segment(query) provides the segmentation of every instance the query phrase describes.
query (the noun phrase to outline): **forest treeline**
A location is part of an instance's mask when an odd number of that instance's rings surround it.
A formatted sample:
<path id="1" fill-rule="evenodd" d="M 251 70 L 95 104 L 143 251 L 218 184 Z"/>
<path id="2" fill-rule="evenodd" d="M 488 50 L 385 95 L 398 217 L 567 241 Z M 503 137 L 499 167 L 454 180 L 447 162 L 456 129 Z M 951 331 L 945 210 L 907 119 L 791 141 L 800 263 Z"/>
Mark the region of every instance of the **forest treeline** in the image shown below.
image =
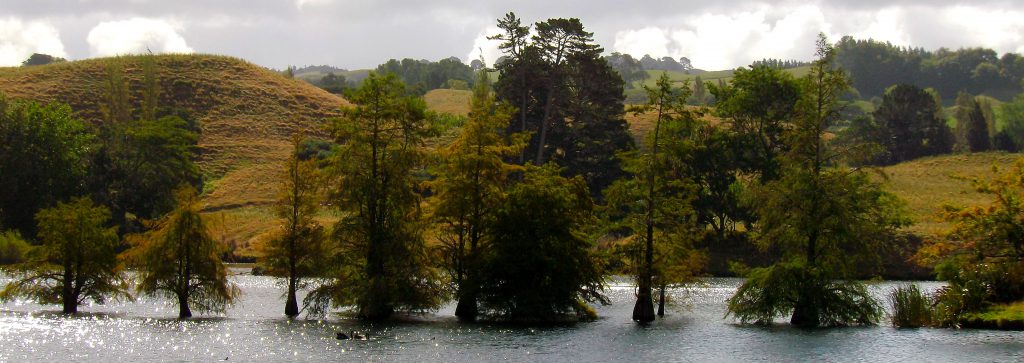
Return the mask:
<path id="1" fill-rule="evenodd" d="M 473 88 L 469 114 L 446 145 L 427 147 L 438 136 L 443 118 L 427 110 L 419 88 L 402 81 L 426 63 L 390 62 L 346 94 L 350 103 L 322 129 L 294 135 L 290 157 L 281 168 L 275 212 L 281 223 L 260 249 L 260 268 L 285 282 L 285 316 L 321 316 L 334 309 L 350 309 L 359 319 L 384 320 L 399 312 L 432 310 L 453 301 L 459 319 L 544 323 L 594 319 L 592 304 L 609 302 L 603 291 L 607 275 L 632 277 L 637 287 L 632 319 L 645 324 L 665 313 L 666 290 L 697 282 L 707 262 L 707 246 L 736 241 L 757 247 L 769 260 L 755 267 L 735 261 L 733 271 L 748 278 L 728 301 L 728 314 L 745 323 L 769 324 L 784 316 L 797 326 L 871 325 L 881 320 L 882 307 L 859 278 L 879 275 L 883 252 L 905 247 L 907 219 L 902 200 L 885 191 L 866 164 L 893 163 L 938 153 L 988 150 L 996 137 L 977 98 L 963 93 L 963 127 L 948 128 L 936 93 L 903 83 L 889 88 L 872 114 L 850 112 L 853 80 L 838 61 L 845 39 L 834 45 L 820 35 L 806 76 L 796 77 L 768 60 L 736 71 L 731 81 L 696 85 L 674 82 L 665 73 L 644 89 L 647 103 L 626 107 L 623 78 L 578 18 L 558 18 L 527 24 L 511 12 L 498 20 L 501 61 L 463 81 Z M 142 105 L 133 106 L 116 58 L 106 70 L 103 124 L 91 126 L 74 117 L 67 106 L 0 100 L 0 173 L 2 242 L 16 251 L 5 269 L 14 279 L 0 293 L 0 299 L 27 298 L 60 305 L 71 314 L 84 302 L 151 294 L 178 302 L 182 319 L 199 312 L 222 312 L 239 296 L 222 262 L 227 246 L 210 235 L 199 205 L 203 182 L 195 166 L 199 128 L 184 111 L 159 108 L 153 60 L 144 61 Z M 994 206 L 946 209 L 955 233 L 925 244 L 916 257 L 952 285 L 934 297 L 941 325 L 954 325 L 967 314 L 1024 297 L 1024 248 L 1020 244 L 1020 167 L 998 180 L 974 180 L 976 189 L 997 196 Z M 627 131 L 626 112 L 651 118 L 653 130 L 637 142 Z M 695 92 L 708 93 L 709 108 L 690 105 Z"/>

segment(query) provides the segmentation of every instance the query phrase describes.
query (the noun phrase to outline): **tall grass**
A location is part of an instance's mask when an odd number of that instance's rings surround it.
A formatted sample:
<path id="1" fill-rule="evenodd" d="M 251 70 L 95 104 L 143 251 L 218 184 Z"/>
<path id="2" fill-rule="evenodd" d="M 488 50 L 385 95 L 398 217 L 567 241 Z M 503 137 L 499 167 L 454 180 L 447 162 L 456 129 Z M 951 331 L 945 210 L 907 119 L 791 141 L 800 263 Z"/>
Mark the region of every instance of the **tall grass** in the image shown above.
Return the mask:
<path id="1" fill-rule="evenodd" d="M 931 325 L 932 320 L 932 312 L 930 300 L 928 296 L 920 291 L 919 287 L 915 284 L 909 284 L 892 289 L 887 297 L 891 310 L 890 320 L 893 326 L 901 328 L 914 328 Z"/>

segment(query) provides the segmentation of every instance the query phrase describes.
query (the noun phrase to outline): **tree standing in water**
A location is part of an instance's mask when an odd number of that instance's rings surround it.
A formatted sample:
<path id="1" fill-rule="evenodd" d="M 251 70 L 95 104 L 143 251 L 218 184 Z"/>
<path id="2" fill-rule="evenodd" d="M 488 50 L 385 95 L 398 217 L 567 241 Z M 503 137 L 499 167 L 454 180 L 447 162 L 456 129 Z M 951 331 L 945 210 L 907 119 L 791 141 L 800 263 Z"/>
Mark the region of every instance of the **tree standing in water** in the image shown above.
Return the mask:
<path id="1" fill-rule="evenodd" d="M 350 97 L 354 106 L 343 109 L 343 116 L 332 121 L 331 130 L 339 148 L 332 161 L 336 184 L 330 201 L 344 213 L 334 229 L 334 236 L 340 243 L 333 279 L 310 292 L 312 313 L 323 313 L 328 306 L 354 306 L 360 318 L 368 320 L 387 320 L 396 310 L 420 310 L 434 308 L 440 304 L 439 285 L 435 273 L 427 264 L 427 250 L 424 242 L 420 194 L 416 192 L 419 185 L 416 175 L 424 166 L 423 140 L 431 131 L 427 123 L 426 107 L 422 98 L 409 95 L 405 86 L 394 74 L 380 75 L 372 73 Z"/>
<path id="2" fill-rule="evenodd" d="M 76 314 L 79 306 L 89 299 L 102 304 L 108 297 L 131 299 L 127 291 L 128 287 L 121 270 L 121 264 L 117 257 L 118 240 L 115 228 L 106 227 L 110 219 L 110 212 L 105 207 L 97 206 L 88 198 L 76 198 L 67 203 L 59 203 L 56 207 L 42 210 L 36 215 L 42 245 L 30 248 L 25 262 L 10 267 L 15 277 L 0 293 L 0 300 L 5 301 L 18 296 L 24 296 L 43 304 L 62 304 L 64 314 Z"/>
<path id="3" fill-rule="evenodd" d="M 192 318 L 192 306 L 201 312 L 224 312 L 239 294 L 238 288 L 227 280 L 227 270 L 220 257 L 225 251 L 225 247 L 209 235 L 199 211 L 199 200 L 195 190 L 190 186 L 184 185 L 176 191 L 177 207 L 167 215 L 153 224 L 150 232 L 130 237 L 134 245 L 128 256 L 141 273 L 137 290 L 143 294 L 177 299 L 179 306 L 179 319 Z"/>
<path id="4" fill-rule="evenodd" d="M 840 167 L 845 152 L 831 147 L 825 131 L 840 118 L 839 99 L 850 85 L 843 71 L 834 68 L 834 51 L 822 34 L 818 41 L 818 60 L 813 63 L 810 73 L 803 81 L 803 89 L 791 130 L 785 134 L 789 149 L 780 160 L 780 178 L 755 187 L 753 198 L 758 219 L 755 234 L 760 248 L 778 248 L 782 257 L 769 267 L 754 269 L 730 299 L 727 314 L 735 316 L 742 322 L 769 324 L 777 317 L 792 314 L 790 321 L 794 326 L 809 327 L 875 323 L 881 314 L 880 305 L 854 276 L 858 263 L 878 262 L 878 250 L 904 222 L 897 199 L 884 191 L 860 169 Z"/>
<path id="5" fill-rule="evenodd" d="M 517 155 L 525 145 L 525 134 L 505 135 L 505 130 L 515 110 L 506 103 L 497 103 L 491 90 L 486 71 L 481 71 L 474 89 L 469 117 L 457 139 L 439 153 L 443 164 L 437 180 L 432 185 L 436 195 L 434 218 L 441 224 L 440 238 L 444 262 L 454 286 L 457 300 L 455 315 L 464 320 L 474 321 L 478 314 L 477 297 L 480 287 L 480 271 L 485 250 L 491 239 L 488 229 L 493 222 L 497 211 L 494 206 L 502 204 L 509 184 L 509 173 L 523 168 L 504 161 Z"/>
<path id="6" fill-rule="evenodd" d="M 267 268 L 268 275 L 287 279 L 285 315 L 291 317 L 298 316 L 300 312 L 295 291 L 303 285 L 302 279 L 316 275 L 321 271 L 326 252 L 324 229 L 314 218 L 317 212 L 320 195 L 320 182 L 317 172 L 316 160 L 300 160 L 300 153 L 302 149 L 302 135 L 298 134 L 293 137 L 293 152 L 287 163 L 281 184 L 275 212 L 284 222 L 279 231 L 262 247 L 263 263 Z"/>
<path id="7" fill-rule="evenodd" d="M 687 281 L 693 277 L 693 266 L 701 262 L 698 254 L 691 253 L 693 237 L 698 235 L 692 202 L 696 193 L 696 186 L 685 174 L 683 164 L 691 135 L 696 125 L 696 115 L 686 107 L 686 99 L 691 95 L 688 86 L 674 88 L 664 72 L 653 89 L 645 86 L 648 96 L 648 104 L 634 108 L 637 114 L 655 114 L 654 128 L 643 149 L 622 154 L 626 167 L 635 177 L 617 180 L 605 193 L 612 211 L 620 219 L 625 219 L 634 236 L 632 242 L 638 245 L 633 250 L 639 252 L 633 262 L 637 280 L 637 300 L 631 317 L 637 322 L 646 323 L 655 320 L 653 290 L 656 284 L 660 289 L 658 315 L 664 315 L 665 290 L 669 285 Z"/>

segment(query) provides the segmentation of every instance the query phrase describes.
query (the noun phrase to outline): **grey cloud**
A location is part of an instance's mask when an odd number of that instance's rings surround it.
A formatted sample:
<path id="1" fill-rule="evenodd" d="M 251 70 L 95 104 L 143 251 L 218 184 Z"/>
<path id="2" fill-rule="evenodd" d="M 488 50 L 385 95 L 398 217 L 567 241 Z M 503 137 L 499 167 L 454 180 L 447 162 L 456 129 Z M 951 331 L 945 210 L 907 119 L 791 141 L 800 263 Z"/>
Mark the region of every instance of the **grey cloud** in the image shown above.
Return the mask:
<path id="1" fill-rule="evenodd" d="M 85 39 L 90 29 L 101 22 L 139 17 L 176 20 L 184 24 L 180 33 L 197 52 L 226 54 L 241 57 L 262 65 L 280 68 L 286 65 L 329 64 L 352 68 L 371 67 L 389 58 L 405 57 L 435 59 L 451 56 L 465 57 L 478 33 L 508 11 L 516 11 L 527 23 L 555 17 L 579 17 L 606 49 L 612 50 L 616 32 L 652 26 L 667 29 L 680 28 L 688 17 L 705 13 L 722 14 L 754 10 L 765 6 L 766 2 L 745 0 L 699 1 L 658 0 L 637 2 L 601 0 L 466 1 L 446 0 L 433 1 L 399 0 L 364 1 L 340 0 L 310 2 L 299 8 L 294 0 L 85 0 L 75 1 L 35 0 L 19 1 L 1 0 L 4 14 L 26 20 L 48 20 L 57 27 L 70 58 L 83 58 L 91 55 Z M 883 8 L 933 9 L 962 4 L 1024 11 L 1024 4 L 1010 1 L 988 0 L 966 2 L 949 0 L 857 1 L 822 0 L 769 2 L 767 6 L 777 10 L 770 15 L 769 23 L 785 16 L 788 8 L 808 4 L 820 7 L 834 27 L 848 29 L 843 14 L 849 12 L 870 12 Z M 935 29 L 928 19 L 910 17 L 904 29 L 912 34 L 915 45 L 959 47 L 969 45 L 970 37 Z"/>

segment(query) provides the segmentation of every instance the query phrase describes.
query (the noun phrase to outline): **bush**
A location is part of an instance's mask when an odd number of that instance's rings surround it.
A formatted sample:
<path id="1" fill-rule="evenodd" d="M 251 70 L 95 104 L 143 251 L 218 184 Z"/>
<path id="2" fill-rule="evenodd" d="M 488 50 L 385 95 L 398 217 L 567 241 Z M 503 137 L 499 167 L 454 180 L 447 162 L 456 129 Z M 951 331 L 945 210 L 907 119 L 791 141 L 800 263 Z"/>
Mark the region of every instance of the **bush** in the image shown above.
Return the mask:
<path id="1" fill-rule="evenodd" d="M 26 253 L 31 246 L 21 238 L 20 234 L 14 231 L 8 231 L 6 232 L 0 232 L 0 265 L 5 264 L 10 264 L 22 262 Z"/>
<path id="2" fill-rule="evenodd" d="M 916 284 L 907 284 L 909 285 L 900 286 L 889 292 L 888 299 L 892 312 L 890 316 L 891 322 L 894 327 L 899 327 L 913 328 L 931 325 L 932 316 L 931 305 L 929 297 L 921 292 L 919 288 Z"/>

